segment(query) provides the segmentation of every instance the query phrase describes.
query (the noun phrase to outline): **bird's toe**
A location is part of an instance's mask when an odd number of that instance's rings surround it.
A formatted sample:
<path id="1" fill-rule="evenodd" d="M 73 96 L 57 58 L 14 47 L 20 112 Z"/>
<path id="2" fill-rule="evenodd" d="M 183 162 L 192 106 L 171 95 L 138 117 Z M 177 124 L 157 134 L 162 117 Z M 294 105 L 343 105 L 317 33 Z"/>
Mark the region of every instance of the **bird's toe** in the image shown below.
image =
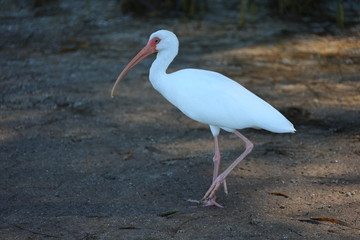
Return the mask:
<path id="1" fill-rule="evenodd" d="M 211 206 L 215 206 L 220 208 L 224 208 L 223 206 L 216 202 L 216 197 L 215 197 L 208 199 L 204 199 L 200 200 L 200 202 L 201 206 L 206 207 Z"/>

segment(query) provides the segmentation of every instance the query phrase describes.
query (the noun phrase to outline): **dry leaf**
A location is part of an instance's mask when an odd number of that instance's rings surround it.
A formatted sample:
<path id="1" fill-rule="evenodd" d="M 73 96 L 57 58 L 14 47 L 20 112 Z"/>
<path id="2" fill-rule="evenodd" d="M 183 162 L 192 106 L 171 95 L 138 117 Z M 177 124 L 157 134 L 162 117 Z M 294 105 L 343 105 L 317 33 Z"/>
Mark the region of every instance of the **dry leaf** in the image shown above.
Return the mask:
<path id="1" fill-rule="evenodd" d="M 349 226 L 349 224 L 347 224 L 347 223 L 340 220 L 335 219 L 331 218 L 320 217 L 318 218 L 310 218 L 311 220 L 320 221 L 324 221 L 333 223 L 338 224 L 344 226 Z"/>

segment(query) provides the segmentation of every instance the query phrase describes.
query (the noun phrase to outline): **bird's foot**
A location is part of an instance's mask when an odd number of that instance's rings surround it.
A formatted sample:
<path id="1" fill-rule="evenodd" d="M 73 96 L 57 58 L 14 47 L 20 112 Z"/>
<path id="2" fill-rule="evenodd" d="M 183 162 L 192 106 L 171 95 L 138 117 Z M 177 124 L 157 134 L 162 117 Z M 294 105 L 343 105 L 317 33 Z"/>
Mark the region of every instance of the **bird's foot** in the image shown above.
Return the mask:
<path id="1" fill-rule="evenodd" d="M 213 182 L 212 184 L 206 193 L 200 201 L 196 200 L 187 200 L 190 202 L 197 203 L 201 205 L 202 206 L 215 206 L 223 208 L 223 206 L 217 203 L 216 200 L 216 192 L 218 191 L 222 184 L 224 184 L 224 188 L 226 195 L 227 193 L 226 179 L 221 175 L 219 175 Z"/>
<path id="2" fill-rule="evenodd" d="M 206 207 L 209 206 L 215 206 L 220 208 L 224 208 L 223 206 L 216 202 L 216 196 L 212 197 L 214 198 L 206 199 L 204 199 L 200 200 L 201 207 L 202 206 Z"/>
<path id="3" fill-rule="evenodd" d="M 216 196 L 210 199 L 203 199 L 199 201 L 200 200 L 190 200 L 192 199 L 187 200 L 188 202 L 197 203 L 199 205 L 203 207 L 214 206 L 222 208 L 224 208 L 223 206 L 216 202 Z"/>

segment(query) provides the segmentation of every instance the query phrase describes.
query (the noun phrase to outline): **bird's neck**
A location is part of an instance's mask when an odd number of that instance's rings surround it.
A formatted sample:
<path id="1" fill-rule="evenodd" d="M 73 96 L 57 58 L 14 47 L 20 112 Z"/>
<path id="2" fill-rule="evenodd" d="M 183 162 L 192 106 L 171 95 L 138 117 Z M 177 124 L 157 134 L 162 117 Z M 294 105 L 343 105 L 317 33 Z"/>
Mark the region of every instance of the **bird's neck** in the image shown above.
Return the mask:
<path id="1" fill-rule="evenodd" d="M 157 53 L 157 56 L 155 60 L 152 64 L 150 70 L 150 80 L 153 84 L 153 82 L 158 80 L 161 79 L 162 76 L 166 75 L 166 71 L 168 67 L 173 60 L 177 54 L 177 51 L 162 51 Z"/>

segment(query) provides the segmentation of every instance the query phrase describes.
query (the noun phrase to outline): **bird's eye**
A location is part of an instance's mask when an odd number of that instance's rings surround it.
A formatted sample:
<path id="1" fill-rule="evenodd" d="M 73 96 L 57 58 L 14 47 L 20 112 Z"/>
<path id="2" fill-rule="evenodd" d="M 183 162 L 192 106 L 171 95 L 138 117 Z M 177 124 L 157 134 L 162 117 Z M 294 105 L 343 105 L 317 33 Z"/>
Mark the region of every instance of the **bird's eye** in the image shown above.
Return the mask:
<path id="1" fill-rule="evenodd" d="M 160 41 L 160 39 L 156 38 L 154 41 L 155 43 L 159 43 Z"/>

